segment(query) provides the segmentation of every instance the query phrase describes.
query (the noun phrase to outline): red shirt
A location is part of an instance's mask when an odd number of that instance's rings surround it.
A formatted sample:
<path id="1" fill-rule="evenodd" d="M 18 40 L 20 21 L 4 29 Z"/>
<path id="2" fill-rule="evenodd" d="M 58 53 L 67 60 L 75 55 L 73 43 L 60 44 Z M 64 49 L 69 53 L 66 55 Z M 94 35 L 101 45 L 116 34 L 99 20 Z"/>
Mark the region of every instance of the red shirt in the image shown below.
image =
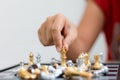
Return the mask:
<path id="1" fill-rule="evenodd" d="M 105 16 L 105 22 L 104 29 L 103 29 L 105 34 L 108 46 L 108 60 L 120 60 L 120 45 L 118 45 L 118 36 L 120 36 L 120 0 L 95 0 L 96 3 L 100 8 L 104 14 Z"/>

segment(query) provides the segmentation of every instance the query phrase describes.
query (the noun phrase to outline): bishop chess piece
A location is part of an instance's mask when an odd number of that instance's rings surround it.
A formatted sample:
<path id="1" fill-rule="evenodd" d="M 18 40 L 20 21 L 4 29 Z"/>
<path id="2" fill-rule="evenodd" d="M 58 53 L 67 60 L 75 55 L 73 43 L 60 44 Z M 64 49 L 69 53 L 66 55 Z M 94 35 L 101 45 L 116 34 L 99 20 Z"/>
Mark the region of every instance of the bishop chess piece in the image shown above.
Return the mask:
<path id="1" fill-rule="evenodd" d="M 95 62 L 93 66 L 93 69 L 98 70 L 102 69 L 101 68 L 100 62 L 99 61 L 99 57 L 101 56 L 97 55 L 94 55 L 94 58 Z"/>
<path id="2" fill-rule="evenodd" d="M 41 57 L 39 53 L 36 57 L 37 67 L 40 68 L 41 66 Z"/>
<path id="3" fill-rule="evenodd" d="M 30 63 L 29 61 L 29 65 L 33 65 L 34 63 L 33 58 L 33 54 L 34 53 L 30 52 L 29 59 Z"/>
<path id="4" fill-rule="evenodd" d="M 61 60 L 62 60 L 61 64 L 63 67 L 67 67 L 66 62 L 66 58 L 67 58 L 66 56 L 66 52 L 65 47 L 62 47 L 61 52 Z"/>

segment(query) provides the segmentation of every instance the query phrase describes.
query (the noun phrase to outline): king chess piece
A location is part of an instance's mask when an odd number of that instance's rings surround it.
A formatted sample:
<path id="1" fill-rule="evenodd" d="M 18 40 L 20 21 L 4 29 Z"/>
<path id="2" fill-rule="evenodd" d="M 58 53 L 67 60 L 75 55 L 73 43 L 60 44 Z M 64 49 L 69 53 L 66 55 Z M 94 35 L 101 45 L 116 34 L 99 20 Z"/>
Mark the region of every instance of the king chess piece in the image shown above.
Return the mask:
<path id="1" fill-rule="evenodd" d="M 66 57 L 67 59 L 66 54 L 66 52 L 65 47 L 62 47 L 61 52 L 61 62 L 62 60 L 61 64 L 63 67 L 67 67 L 66 62 Z"/>

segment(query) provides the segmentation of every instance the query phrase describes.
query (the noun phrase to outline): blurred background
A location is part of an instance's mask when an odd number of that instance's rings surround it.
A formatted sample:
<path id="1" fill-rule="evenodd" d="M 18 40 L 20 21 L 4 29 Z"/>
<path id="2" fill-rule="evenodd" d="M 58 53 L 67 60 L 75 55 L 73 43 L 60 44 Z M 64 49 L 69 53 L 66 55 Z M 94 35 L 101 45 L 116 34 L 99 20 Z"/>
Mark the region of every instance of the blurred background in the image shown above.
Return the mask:
<path id="1" fill-rule="evenodd" d="M 32 52 L 35 56 L 38 54 L 42 55 L 41 56 L 41 62 L 45 62 L 49 63 L 51 60 L 51 58 L 55 58 L 59 60 L 60 60 L 60 56 L 58 52 L 56 50 L 54 46 L 50 47 L 44 47 L 39 41 L 37 32 L 41 24 L 45 21 L 48 16 L 54 15 L 57 13 L 61 13 L 65 15 L 70 21 L 77 25 L 81 20 L 85 9 L 86 7 L 86 0 L 0 0 L 0 69 L 6 68 L 19 63 L 21 61 L 28 62 L 29 60 L 29 53 Z M 104 53 L 104 57 L 103 59 L 105 62 L 106 58 L 106 45 L 103 32 L 101 33 L 95 43 L 91 51 L 90 52 L 91 55 L 102 52 Z"/>

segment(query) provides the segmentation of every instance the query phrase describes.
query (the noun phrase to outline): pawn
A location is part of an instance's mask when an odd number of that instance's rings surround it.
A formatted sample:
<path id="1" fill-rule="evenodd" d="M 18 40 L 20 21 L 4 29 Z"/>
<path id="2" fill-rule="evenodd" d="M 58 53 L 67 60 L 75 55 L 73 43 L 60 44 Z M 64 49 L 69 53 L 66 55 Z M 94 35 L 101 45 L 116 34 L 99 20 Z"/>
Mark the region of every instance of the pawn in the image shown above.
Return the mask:
<path id="1" fill-rule="evenodd" d="M 95 62 L 93 66 L 93 69 L 98 70 L 102 69 L 101 68 L 101 66 L 99 60 L 99 55 L 94 55 L 94 58 Z"/>

